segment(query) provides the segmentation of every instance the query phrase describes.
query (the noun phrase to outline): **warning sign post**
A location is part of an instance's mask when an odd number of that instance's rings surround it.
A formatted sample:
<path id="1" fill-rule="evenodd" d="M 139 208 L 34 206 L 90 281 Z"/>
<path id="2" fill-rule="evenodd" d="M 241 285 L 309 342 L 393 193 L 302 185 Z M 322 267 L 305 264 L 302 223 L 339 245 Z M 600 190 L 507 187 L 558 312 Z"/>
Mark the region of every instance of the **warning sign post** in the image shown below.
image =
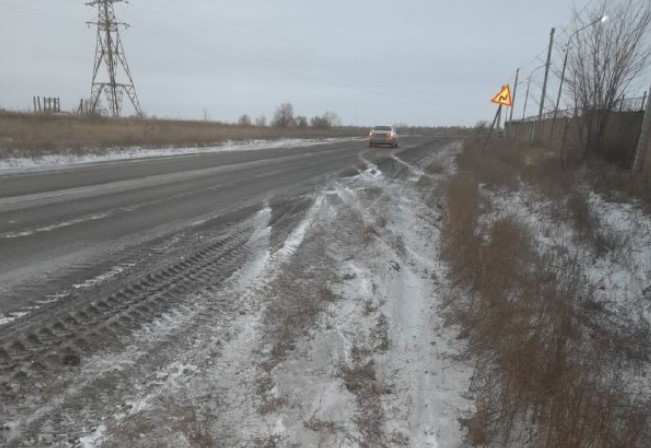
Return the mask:
<path id="1" fill-rule="evenodd" d="M 498 105 L 498 108 L 488 134 L 484 147 L 487 145 L 488 141 L 492 135 L 493 131 L 495 127 L 501 120 L 501 113 L 503 107 L 513 107 L 513 101 L 510 86 L 507 84 L 502 86 L 500 90 L 496 95 L 491 98 L 491 102 Z"/>
<path id="2" fill-rule="evenodd" d="M 512 107 L 513 103 L 510 87 L 508 84 L 503 86 L 500 90 L 490 101 L 501 106 Z"/>

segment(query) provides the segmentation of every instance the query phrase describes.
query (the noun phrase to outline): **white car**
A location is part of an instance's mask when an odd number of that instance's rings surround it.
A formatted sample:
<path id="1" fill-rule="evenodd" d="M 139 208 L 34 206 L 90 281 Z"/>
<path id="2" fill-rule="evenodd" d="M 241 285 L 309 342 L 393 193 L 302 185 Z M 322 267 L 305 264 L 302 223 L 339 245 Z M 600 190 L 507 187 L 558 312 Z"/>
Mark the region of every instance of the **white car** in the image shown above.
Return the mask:
<path id="1" fill-rule="evenodd" d="M 395 148 L 399 147 L 399 140 L 398 135 L 394 127 L 390 126 L 376 126 L 369 132 L 369 147 L 373 147 L 383 145 L 388 145 Z"/>

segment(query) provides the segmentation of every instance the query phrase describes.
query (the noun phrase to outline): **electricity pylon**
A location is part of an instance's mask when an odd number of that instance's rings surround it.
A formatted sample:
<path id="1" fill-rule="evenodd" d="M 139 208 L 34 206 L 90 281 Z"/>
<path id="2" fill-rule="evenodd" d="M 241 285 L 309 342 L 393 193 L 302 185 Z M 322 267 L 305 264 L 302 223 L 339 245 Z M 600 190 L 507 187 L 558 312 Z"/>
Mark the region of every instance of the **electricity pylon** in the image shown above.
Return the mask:
<path id="1" fill-rule="evenodd" d="M 136 90 L 119 33 L 120 27 L 128 27 L 127 23 L 117 21 L 115 13 L 114 4 L 125 0 L 93 0 L 86 3 L 87 6 L 97 7 L 97 22 L 87 22 L 88 24 L 97 26 L 97 37 L 91 87 L 91 111 L 95 112 L 102 94 L 104 93 L 113 117 L 119 117 L 121 112 L 123 95 L 128 97 L 137 115 L 142 117 L 143 113 Z M 100 80 L 100 72 L 104 65 L 108 79 Z"/>

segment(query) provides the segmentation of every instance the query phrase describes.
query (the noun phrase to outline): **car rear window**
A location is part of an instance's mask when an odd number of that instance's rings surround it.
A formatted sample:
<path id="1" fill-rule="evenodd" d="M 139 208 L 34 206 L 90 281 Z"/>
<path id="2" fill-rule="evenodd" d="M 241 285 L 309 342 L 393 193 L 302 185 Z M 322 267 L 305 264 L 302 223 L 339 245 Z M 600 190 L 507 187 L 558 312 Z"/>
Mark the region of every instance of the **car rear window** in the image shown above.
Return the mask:
<path id="1" fill-rule="evenodd" d="M 387 126 L 377 126 L 373 129 L 379 131 L 390 131 L 391 129 L 391 127 Z"/>

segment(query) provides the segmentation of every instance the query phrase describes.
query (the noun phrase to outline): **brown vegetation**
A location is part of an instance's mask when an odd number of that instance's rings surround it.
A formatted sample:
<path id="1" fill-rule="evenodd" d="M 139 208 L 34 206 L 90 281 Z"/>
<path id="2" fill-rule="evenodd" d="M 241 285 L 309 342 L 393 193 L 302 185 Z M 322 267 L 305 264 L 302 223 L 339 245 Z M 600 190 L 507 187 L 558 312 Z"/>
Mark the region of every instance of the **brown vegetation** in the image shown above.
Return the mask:
<path id="1" fill-rule="evenodd" d="M 46 115 L 0 112 L 0 157 L 13 155 L 16 151 L 27 151 L 31 155 L 37 156 L 45 153 L 66 150 L 77 151 L 81 150 L 136 146 L 153 147 L 170 146 L 177 147 L 215 145 L 230 140 L 269 139 L 284 138 L 310 138 L 356 136 L 365 136 L 365 130 L 354 128 L 315 129 L 309 128 L 279 128 L 252 126 L 248 117 L 245 123 L 236 125 L 203 121 L 158 120 L 152 119 L 114 119 L 90 117 Z"/>
<path id="2" fill-rule="evenodd" d="M 360 433 L 360 439 L 356 441 L 361 448 L 380 448 L 389 446 L 384 430 L 385 416 L 381 398 L 388 390 L 377 377 L 375 365 L 370 351 L 353 345 L 351 352 L 351 365 L 341 365 L 340 374 L 347 390 L 355 396 L 359 413 L 355 418 L 355 423 Z"/>
<path id="3" fill-rule="evenodd" d="M 521 180 L 556 204 L 568 221 L 575 224 L 579 237 L 594 241 L 603 233 L 573 182 L 565 177 L 557 159 L 542 157 L 534 162 L 510 143 L 494 142 L 483 152 L 480 143 L 469 141 L 458 162 L 462 171 L 450 180 L 447 193 L 447 214 L 444 226 L 443 251 L 449 262 L 451 279 L 456 288 L 447 305 L 450 321 L 459 325 L 468 341 L 468 355 L 478 362 L 471 386 L 476 400 L 476 413 L 461 423 L 466 427 L 469 443 L 483 447 L 529 446 L 534 447 L 646 447 L 651 434 L 651 397 L 636 394 L 629 373 L 649 364 L 649 333 L 631 317 L 609 315 L 596 299 L 579 262 L 569 251 L 542 253 L 536 248 L 531 230 L 513 217 L 502 217 L 483 229 L 478 225 L 481 205 L 479 183 L 485 183 L 487 188 L 511 189 Z M 615 251 L 621 243 L 614 240 L 614 247 L 606 247 L 605 251 Z"/>

